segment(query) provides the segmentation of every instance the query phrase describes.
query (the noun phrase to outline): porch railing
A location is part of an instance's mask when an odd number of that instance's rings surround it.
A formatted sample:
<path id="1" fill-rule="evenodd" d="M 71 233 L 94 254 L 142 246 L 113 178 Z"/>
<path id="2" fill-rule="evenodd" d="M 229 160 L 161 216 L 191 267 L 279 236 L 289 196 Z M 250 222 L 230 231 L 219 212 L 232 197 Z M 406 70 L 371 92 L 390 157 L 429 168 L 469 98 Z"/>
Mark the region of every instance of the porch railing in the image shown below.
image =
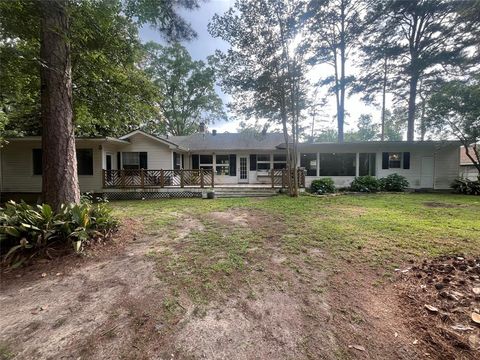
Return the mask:
<path id="1" fill-rule="evenodd" d="M 284 188 L 288 187 L 289 181 L 289 175 L 292 183 L 294 180 L 294 170 L 280 169 L 273 169 L 270 171 L 271 181 L 271 186 L 272 188 L 276 187 L 280 187 Z M 298 183 L 299 188 L 305 188 L 305 171 L 302 169 L 297 169 Z"/>
<path id="2" fill-rule="evenodd" d="M 162 170 L 125 169 L 121 170 L 103 170 L 103 188 L 124 188 L 173 187 L 178 187 L 182 188 L 186 186 L 214 187 L 214 174 L 213 170 L 207 169 L 183 170 Z"/>

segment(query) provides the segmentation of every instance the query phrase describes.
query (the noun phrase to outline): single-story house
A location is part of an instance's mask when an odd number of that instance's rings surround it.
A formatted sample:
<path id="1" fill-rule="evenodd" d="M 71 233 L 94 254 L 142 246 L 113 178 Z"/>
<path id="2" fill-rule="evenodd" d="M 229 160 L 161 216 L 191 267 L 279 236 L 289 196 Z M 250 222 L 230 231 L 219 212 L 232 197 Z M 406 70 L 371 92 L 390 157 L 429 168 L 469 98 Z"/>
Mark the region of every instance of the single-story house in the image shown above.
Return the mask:
<path id="1" fill-rule="evenodd" d="M 460 150 L 460 177 L 471 180 L 477 180 L 479 175 L 479 171 L 477 169 L 473 164 L 472 160 L 467 156 L 465 147 L 462 146 Z M 474 150 L 472 145 L 469 150 L 470 153 L 473 157 Z M 480 145 L 477 146 L 480 147 Z"/>
<path id="2" fill-rule="evenodd" d="M 107 137 L 99 138 L 76 138 L 76 145 L 80 188 L 82 192 L 105 193 L 137 191 L 141 189 L 152 191 L 164 191 L 183 188 L 187 189 L 229 186 L 251 186 L 278 187 L 285 183 L 286 173 L 286 148 L 283 134 L 271 133 L 256 135 L 241 133 L 197 133 L 187 136 L 159 137 L 137 130 L 118 138 Z M 301 185 L 308 187 L 313 179 L 330 176 L 338 187 L 347 187 L 356 176 L 367 175 L 382 177 L 395 173 L 405 176 L 413 189 L 448 189 L 451 183 L 459 175 L 459 143 L 454 141 L 390 142 L 373 141 L 369 142 L 335 143 L 299 143 L 298 161 L 301 175 Z M 41 137 L 36 137 L 10 138 L 0 151 L 0 188 L 4 198 L 13 193 L 23 193 L 37 194 L 41 192 L 42 170 Z"/>

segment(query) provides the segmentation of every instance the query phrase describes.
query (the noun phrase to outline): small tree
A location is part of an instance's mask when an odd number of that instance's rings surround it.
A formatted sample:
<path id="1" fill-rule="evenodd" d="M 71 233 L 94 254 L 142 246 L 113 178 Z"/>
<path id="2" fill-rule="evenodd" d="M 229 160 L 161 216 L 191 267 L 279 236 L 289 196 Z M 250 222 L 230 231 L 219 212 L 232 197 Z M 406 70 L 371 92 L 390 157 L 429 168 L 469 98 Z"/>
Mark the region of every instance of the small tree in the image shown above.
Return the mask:
<path id="1" fill-rule="evenodd" d="M 428 119 L 429 126 L 433 128 L 440 134 L 447 137 L 453 136 L 460 140 L 460 141 L 465 148 L 466 154 L 478 171 L 480 176 L 480 150 L 478 145 L 480 141 L 480 75 L 475 79 L 468 82 L 452 81 L 447 83 L 435 94 L 431 98 L 429 103 L 430 111 Z"/>

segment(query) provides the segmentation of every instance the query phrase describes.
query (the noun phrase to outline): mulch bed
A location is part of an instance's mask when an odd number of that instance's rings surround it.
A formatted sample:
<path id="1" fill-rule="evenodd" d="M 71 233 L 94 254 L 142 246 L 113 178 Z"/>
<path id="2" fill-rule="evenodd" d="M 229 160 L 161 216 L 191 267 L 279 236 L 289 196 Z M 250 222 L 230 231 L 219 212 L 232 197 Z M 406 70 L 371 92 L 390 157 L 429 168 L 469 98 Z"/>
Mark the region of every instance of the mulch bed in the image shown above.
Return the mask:
<path id="1" fill-rule="evenodd" d="M 434 356 L 441 354 L 443 358 L 455 358 L 476 359 L 480 358 L 480 258 L 467 257 L 461 254 L 444 256 L 431 260 L 425 260 L 420 264 L 402 270 L 398 269 L 401 293 L 405 304 L 405 314 L 409 319 L 412 330 L 416 332 L 424 343 Z"/>

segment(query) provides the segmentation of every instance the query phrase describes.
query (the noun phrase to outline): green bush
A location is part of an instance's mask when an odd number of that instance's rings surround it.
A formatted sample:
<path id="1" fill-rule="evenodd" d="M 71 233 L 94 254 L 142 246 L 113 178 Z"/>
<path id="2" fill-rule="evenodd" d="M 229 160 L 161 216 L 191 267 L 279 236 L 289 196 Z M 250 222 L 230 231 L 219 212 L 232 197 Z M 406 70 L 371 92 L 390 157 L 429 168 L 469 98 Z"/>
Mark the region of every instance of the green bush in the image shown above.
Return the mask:
<path id="1" fill-rule="evenodd" d="M 380 190 L 380 183 L 378 179 L 372 176 L 359 176 L 361 177 L 356 177 L 351 184 L 351 187 L 350 187 L 352 191 L 363 192 L 376 192 Z"/>
<path id="2" fill-rule="evenodd" d="M 455 180 L 454 181 L 451 185 L 451 187 L 454 191 L 454 192 L 463 194 L 472 195 L 480 195 L 480 181 L 474 181 L 467 179 L 460 178 Z"/>
<path id="3" fill-rule="evenodd" d="M 334 181 L 330 178 L 323 178 L 321 179 L 317 179 L 312 181 L 310 188 L 311 193 L 318 194 L 334 193 L 335 192 L 335 188 Z"/>
<path id="4" fill-rule="evenodd" d="M 379 180 L 380 186 L 381 191 L 401 192 L 405 191 L 409 186 L 409 183 L 406 178 L 398 174 L 394 173 L 395 174 L 391 174 L 386 177 Z"/>
<path id="5" fill-rule="evenodd" d="M 71 243 L 77 252 L 81 251 L 84 242 L 91 239 L 108 237 L 112 230 L 117 227 L 117 221 L 112 217 L 110 209 L 105 202 L 94 203 L 89 199 L 83 199 L 80 204 L 63 205 L 57 213 L 47 204 L 32 206 L 25 203 L 8 202 L 5 208 L 0 210 L 0 248 L 3 261 L 7 263 L 17 265 L 45 250 L 52 245 L 60 242 Z"/>

